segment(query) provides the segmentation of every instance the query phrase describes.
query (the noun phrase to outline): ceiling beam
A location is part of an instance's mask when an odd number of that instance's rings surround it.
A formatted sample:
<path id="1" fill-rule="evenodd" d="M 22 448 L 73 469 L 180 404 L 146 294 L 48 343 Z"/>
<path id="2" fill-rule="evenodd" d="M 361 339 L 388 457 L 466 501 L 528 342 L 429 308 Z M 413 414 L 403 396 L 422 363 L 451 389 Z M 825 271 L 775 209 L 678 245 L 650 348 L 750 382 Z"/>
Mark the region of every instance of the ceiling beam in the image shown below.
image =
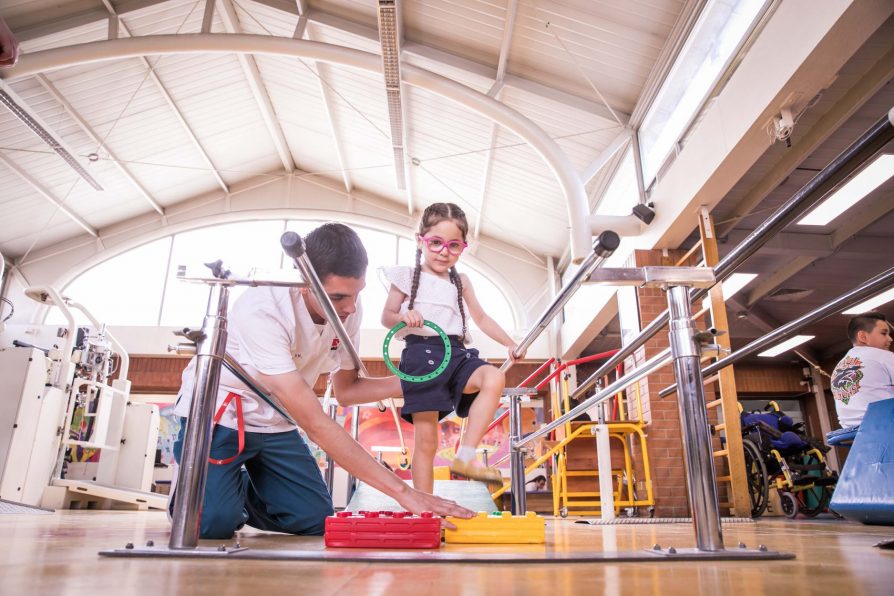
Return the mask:
<path id="1" fill-rule="evenodd" d="M 270 135 L 280 159 L 286 172 L 290 173 L 295 170 L 292 154 L 275 113 L 270 97 L 259 71 L 254 57 L 247 54 L 236 54 L 265 125 Z M 231 0 L 217 0 L 221 8 L 220 15 L 227 33 L 242 33 L 238 17 L 232 4 Z M 210 4 L 214 0 L 209 0 Z"/>
<path id="2" fill-rule="evenodd" d="M 747 294 L 746 304 L 750 307 L 773 290 L 782 285 L 786 281 L 819 259 L 815 256 L 796 256 L 784 265 L 775 267 L 771 273 L 759 275 L 751 290 Z"/>
<path id="3" fill-rule="evenodd" d="M 741 313 L 745 313 L 744 317 L 746 321 L 760 331 L 762 335 L 766 335 L 784 325 L 759 307 L 754 306 L 746 308 L 740 301 L 738 297 L 731 297 L 725 301 L 728 312 Z M 792 351 L 802 359 L 811 364 L 819 365 L 826 359 L 820 354 L 818 354 L 807 345 L 803 344 Z M 738 313 L 735 317 L 739 318 Z"/>
<path id="4" fill-rule="evenodd" d="M 788 256 L 795 255 L 804 256 L 827 257 L 833 254 L 855 257 L 867 255 L 878 254 L 878 247 L 884 245 L 888 240 L 883 238 L 863 237 L 854 238 L 844 246 L 833 246 L 834 234 L 789 232 L 781 232 L 763 244 L 760 249 L 760 254 L 766 256 Z M 720 245 L 722 257 L 734 248 L 753 232 L 752 230 L 737 229 L 732 231 L 725 239 L 724 243 Z"/>
<path id="5" fill-rule="evenodd" d="M 511 0 L 507 7 L 500 52 L 498 60 L 495 81 L 488 93 L 488 95 L 498 100 L 504 86 L 504 80 L 513 33 L 517 17 L 518 0 Z M 492 122 L 489 138 L 489 148 L 485 155 L 485 160 L 481 183 L 480 199 L 472 230 L 472 238 L 477 239 L 480 235 L 491 174 L 499 128 L 496 123 Z"/>
<path id="6" fill-rule="evenodd" d="M 294 40 L 289 38 L 260 35 L 234 34 L 151 35 L 81 44 L 64 48 L 51 49 L 24 56 L 15 67 L 0 71 L 0 79 L 15 80 L 51 69 L 100 60 L 114 60 L 127 57 L 181 53 L 258 53 L 306 58 L 337 64 L 373 73 L 381 72 L 381 59 L 375 54 L 343 46 Z M 514 109 L 447 77 L 441 76 L 413 64 L 405 64 L 402 72 L 403 82 L 429 91 L 498 123 L 518 136 L 532 148 L 548 166 L 564 196 L 569 225 L 570 245 L 576 263 L 586 257 L 592 246 L 592 233 L 586 225 L 589 209 L 586 193 L 579 176 L 568 157 L 555 140 L 533 121 Z"/>
<path id="7" fill-rule="evenodd" d="M 153 66 L 145 56 L 139 56 L 138 59 L 148 71 L 148 75 L 168 105 L 173 114 L 207 166 L 218 184 L 224 192 L 229 192 L 229 188 L 222 178 L 218 170 L 196 135 L 186 120 L 184 115 L 165 86 L 156 73 Z M 115 8 L 106 0 L 102 0 L 108 11 L 106 18 L 119 16 Z M 128 37 L 134 37 L 122 20 L 120 24 L 120 30 Z"/>
<path id="8" fill-rule="evenodd" d="M 631 129 L 624 127 L 616 136 L 600 153 L 594 161 L 581 172 L 581 179 L 584 185 L 590 182 L 609 161 L 620 151 L 626 148 L 632 137 L 633 133 Z"/>
<path id="9" fill-rule="evenodd" d="M 18 41 L 22 43 L 78 27 L 92 24 L 110 19 L 108 9 L 99 7 L 83 9 L 81 3 L 71 3 L 55 2 L 49 5 L 42 5 L 39 10 L 28 12 L 7 18 L 7 23 L 14 32 Z M 116 15 L 120 16 L 170 1 L 168 0 L 125 0 L 121 1 L 110 2 Z"/>
<path id="10" fill-rule="evenodd" d="M 894 48 L 892 48 L 863 76 L 814 124 L 802 135 L 796 134 L 792 145 L 780 158 L 771 170 L 761 177 L 759 182 L 743 197 L 726 218 L 729 222 L 719 229 L 718 235 L 722 237 L 730 233 L 741 219 L 745 217 L 792 173 L 803 161 L 809 157 L 836 131 L 871 97 L 894 76 Z"/>
<path id="11" fill-rule="evenodd" d="M 346 192 L 351 195 L 353 188 L 353 181 L 345 157 L 343 143 L 334 115 L 334 105 L 333 94 L 327 81 L 327 73 L 328 65 L 321 62 L 310 61 L 305 62 L 317 78 L 330 131 L 332 137 L 334 150 Z M 305 38 L 309 41 L 313 41 L 313 32 L 311 27 L 307 26 L 307 18 L 302 16 L 303 21 L 299 20 L 293 36 L 297 39 Z M 307 10 L 305 0 L 298 0 L 299 11 L 303 16 Z"/>
<path id="12" fill-rule="evenodd" d="M 894 193 L 888 192 L 863 209 L 849 215 L 846 220 L 830 237 L 829 245 L 831 249 L 830 256 L 837 253 L 838 249 L 854 235 L 894 209 Z M 748 294 L 747 303 L 750 306 L 787 280 L 807 267 L 815 261 L 819 260 L 819 256 L 798 256 L 782 267 L 767 276 L 760 276 L 760 280 Z"/>
<path id="13" fill-rule="evenodd" d="M 484 86 L 497 79 L 497 69 L 420 43 L 406 42 L 401 51 L 403 56 L 419 58 L 441 69 L 458 69 L 473 77 L 480 77 Z M 610 110 L 602 103 L 570 93 L 561 91 L 517 75 L 505 74 L 504 81 L 507 85 L 600 117 L 615 122 Z M 376 28 L 318 10 L 310 10 L 306 15 L 310 22 L 351 34 L 375 44 L 379 42 Z M 253 0 L 254 2 L 295 14 L 297 10 L 294 3 L 283 0 Z M 630 115 L 613 106 L 614 113 L 626 124 Z"/>
<path id="14" fill-rule="evenodd" d="M 70 103 L 62 95 L 45 75 L 39 73 L 35 78 L 40 84 L 66 111 L 69 115 L 80 127 L 85 134 L 99 147 L 104 143 L 99 136 Z M 164 209 L 116 156 L 112 151 L 106 148 L 110 163 L 126 178 L 142 197 L 157 213 L 164 215 Z"/>
<path id="15" fill-rule="evenodd" d="M 5 156 L 3 153 L 0 153 L 0 162 L 21 178 L 27 184 L 91 236 L 95 238 L 99 236 L 97 231 L 83 219 L 66 206 L 63 201 L 54 196 L 34 179 L 23 169 Z"/>

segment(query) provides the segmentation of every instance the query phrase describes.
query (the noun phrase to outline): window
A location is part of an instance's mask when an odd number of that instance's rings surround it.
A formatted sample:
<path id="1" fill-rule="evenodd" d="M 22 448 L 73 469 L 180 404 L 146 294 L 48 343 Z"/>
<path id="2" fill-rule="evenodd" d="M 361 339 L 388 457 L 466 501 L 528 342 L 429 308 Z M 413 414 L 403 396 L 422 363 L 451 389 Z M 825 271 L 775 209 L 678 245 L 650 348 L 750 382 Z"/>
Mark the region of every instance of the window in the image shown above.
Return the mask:
<path id="1" fill-rule="evenodd" d="M 594 214 L 601 215 L 625 216 L 630 214 L 633 208 L 639 201 L 639 189 L 637 184 L 635 167 L 633 159 L 633 148 L 628 148 L 625 152 L 621 162 L 606 190 L 595 209 Z"/>
<path id="2" fill-rule="evenodd" d="M 187 276 L 207 274 L 204 263 L 221 259 L 227 268 L 236 274 L 245 275 L 252 269 L 277 269 L 291 266 L 281 249 L 279 239 L 285 230 L 295 231 L 304 236 L 323 222 L 304 220 L 266 220 L 217 225 L 181 233 L 146 244 L 108 260 L 82 274 L 67 286 L 63 293 L 86 307 L 103 324 L 131 326 L 200 326 L 206 310 L 209 293 L 207 285 L 182 282 L 175 277 L 179 266 L 187 266 Z M 360 226 L 353 225 L 368 252 L 367 286 L 362 295 L 364 311 L 362 328 L 381 329 L 381 314 L 388 291 L 379 279 L 378 267 L 398 264 L 414 265 L 415 261 L 415 244 L 406 238 Z M 467 274 L 485 311 L 510 333 L 516 327 L 510 304 L 498 287 L 483 275 L 463 262 L 459 268 Z M 46 322 L 50 324 L 63 324 L 64 319 L 57 309 L 51 309 Z M 246 288 L 236 287 L 229 292 L 231 305 Z M 86 320 L 76 320 L 80 324 L 86 324 Z"/>
<path id="3" fill-rule="evenodd" d="M 704 100 L 728 65 L 752 26 L 765 10 L 767 0 L 712 0 L 705 8 L 651 106 L 638 132 L 641 151 L 644 185 L 648 187 L 701 106 Z"/>
<path id="4" fill-rule="evenodd" d="M 168 237 L 138 247 L 89 269 L 64 288 L 62 294 L 82 305 L 101 323 L 136 326 L 157 324 L 159 309 L 161 302 L 171 241 Z M 59 309 L 51 308 L 45 323 L 52 325 L 67 324 Z M 78 325 L 90 324 L 79 312 L 75 311 L 75 320 Z"/>
<path id="5" fill-rule="evenodd" d="M 188 275 L 202 275 L 209 271 L 203 265 L 220 259 L 234 274 L 245 275 L 253 268 L 270 269 L 281 269 L 281 250 L 279 240 L 284 230 L 284 221 L 250 221 L 204 228 L 174 235 L 160 320 L 162 326 L 187 326 L 200 327 L 206 310 L 209 293 L 208 285 L 181 282 L 176 276 L 178 266 L 187 265 Z M 230 292 L 230 305 L 246 290 L 244 286 L 232 288 Z"/>

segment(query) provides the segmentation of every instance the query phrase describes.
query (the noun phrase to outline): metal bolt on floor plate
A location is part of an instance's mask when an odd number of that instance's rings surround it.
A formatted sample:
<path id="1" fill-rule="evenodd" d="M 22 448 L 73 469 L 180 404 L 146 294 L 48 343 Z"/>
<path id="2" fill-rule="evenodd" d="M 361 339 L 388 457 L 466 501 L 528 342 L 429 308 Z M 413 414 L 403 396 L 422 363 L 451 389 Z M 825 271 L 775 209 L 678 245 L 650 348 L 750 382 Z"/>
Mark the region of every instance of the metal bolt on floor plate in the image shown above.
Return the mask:
<path id="1" fill-rule="evenodd" d="M 220 552 L 226 552 L 227 550 L 227 549 L 226 545 L 222 544 L 216 549 Z"/>
<path id="2" fill-rule="evenodd" d="M 652 550 L 658 551 L 662 550 L 662 547 L 660 546 L 661 545 L 657 543 L 653 545 Z"/>
<path id="3" fill-rule="evenodd" d="M 235 544 L 235 548 L 239 549 L 240 547 L 241 549 L 241 544 L 237 541 Z"/>
<path id="4" fill-rule="evenodd" d="M 125 546 L 125 549 L 133 549 L 134 547 L 133 543 L 132 542 L 128 542 Z"/>
<path id="5" fill-rule="evenodd" d="M 667 552 L 670 554 L 676 554 L 676 549 L 672 546 L 668 548 Z"/>
<path id="6" fill-rule="evenodd" d="M 148 547 L 152 547 L 154 546 L 154 542 L 153 540 L 149 540 L 146 542 L 146 546 Z"/>
<path id="7" fill-rule="evenodd" d="M 758 550 L 762 552 L 765 552 L 769 549 L 764 545 L 762 544 L 758 546 Z"/>
<path id="8" fill-rule="evenodd" d="M 743 549 L 747 548 L 745 544 L 746 543 L 740 542 L 738 544 L 738 548 Z"/>

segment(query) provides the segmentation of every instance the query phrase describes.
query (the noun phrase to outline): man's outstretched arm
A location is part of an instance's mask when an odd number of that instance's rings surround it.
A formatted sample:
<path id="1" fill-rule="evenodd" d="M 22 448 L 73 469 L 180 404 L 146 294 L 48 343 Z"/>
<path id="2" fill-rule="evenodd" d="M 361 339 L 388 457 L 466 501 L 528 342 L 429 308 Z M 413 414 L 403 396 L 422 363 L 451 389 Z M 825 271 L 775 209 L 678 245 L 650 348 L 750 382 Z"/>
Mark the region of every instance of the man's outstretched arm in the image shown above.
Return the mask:
<path id="1" fill-rule="evenodd" d="M 314 392 L 296 370 L 282 375 L 268 375 L 258 374 L 258 380 L 278 398 L 289 413 L 314 442 L 324 450 L 336 462 L 352 475 L 393 498 L 408 511 L 418 514 L 428 510 L 438 515 L 447 515 L 465 518 L 471 517 L 474 513 L 452 501 L 415 490 L 377 462 L 339 425 L 324 413 Z"/>
<path id="2" fill-rule="evenodd" d="M 402 394 L 399 380 L 396 376 L 361 378 L 355 369 L 343 369 L 333 374 L 333 386 L 335 398 L 341 406 L 348 406 L 371 403 L 394 397 L 400 397 Z"/>

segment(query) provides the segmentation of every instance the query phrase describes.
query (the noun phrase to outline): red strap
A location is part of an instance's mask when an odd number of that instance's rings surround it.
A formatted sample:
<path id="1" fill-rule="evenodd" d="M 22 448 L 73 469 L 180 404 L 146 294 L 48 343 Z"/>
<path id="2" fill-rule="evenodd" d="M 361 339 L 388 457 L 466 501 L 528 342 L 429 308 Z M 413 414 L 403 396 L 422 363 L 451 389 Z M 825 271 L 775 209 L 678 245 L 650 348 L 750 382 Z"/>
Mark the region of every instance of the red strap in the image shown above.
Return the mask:
<path id="1" fill-rule="evenodd" d="M 227 396 L 215 415 L 212 425 L 212 428 L 218 424 L 228 406 L 231 401 L 235 400 L 235 404 L 237 419 L 238 443 L 238 451 L 234 456 L 224 459 L 216 459 L 209 457 L 209 463 L 217 465 L 224 465 L 232 462 L 243 452 L 244 446 L 244 422 L 240 395 L 230 392 Z"/>

